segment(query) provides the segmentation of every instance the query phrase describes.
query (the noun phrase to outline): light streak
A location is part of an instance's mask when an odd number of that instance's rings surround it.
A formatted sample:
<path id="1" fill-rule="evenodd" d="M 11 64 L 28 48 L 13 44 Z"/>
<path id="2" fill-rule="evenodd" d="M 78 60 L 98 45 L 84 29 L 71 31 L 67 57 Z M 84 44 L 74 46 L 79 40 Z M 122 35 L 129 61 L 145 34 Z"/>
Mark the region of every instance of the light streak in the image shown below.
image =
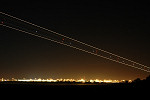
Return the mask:
<path id="1" fill-rule="evenodd" d="M 43 36 L 39 34 L 37 34 L 33 33 L 35 32 L 38 33 L 38 31 L 33 31 L 27 27 L 24 28 L 28 28 L 27 29 L 21 28 L 23 29 L 18 29 L 22 27 L 16 26 L 15 27 L 12 25 L 15 24 L 10 22 L 11 27 L 10 25 L 9 27 L 9 22 L 7 26 L 7 22 L 5 25 L 5 22 L 1 21 L 4 23 L 0 24 L 1 25 L 8 28 L 12 29 L 28 34 L 41 38 L 47 40 L 63 45 L 79 50 L 96 56 L 115 62 L 131 67 L 138 69 L 139 69 L 146 72 L 150 72 L 150 68 L 144 65 L 128 59 L 117 55 L 112 53 L 98 48 L 82 42 L 66 36 L 61 34 L 48 29 L 42 27 L 29 22 L 23 20 L 7 14 L 2 12 L 0 12 L 1 14 L 14 19 L 22 22 L 30 25 L 35 27 L 32 28 L 36 29 L 34 28 L 36 27 L 42 29 L 41 32 L 45 33 L 44 32 L 43 30 L 50 32 L 55 34 L 62 37 L 61 40 L 57 39 L 59 40 L 51 39 L 53 38 Z M 66 43 L 66 41 L 68 38 L 69 40 Z M 64 39 L 65 38 L 67 39 Z M 76 44 L 73 44 L 74 43 Z M 85 47 L 82 47 L 83 46 Z"/>
<path id="2" fill-rule="evenodd" d="M 12 29 L 25 33 L 35 36 L 40 38 L 54 42 L 60 44 L 73 48 L 87 53 L 97 56 L 102 58 L 116 62 L 124 65 L 132 67 L 138 69 L 142 70 L 146 72 L 150 72 L 150 71 L 148 71 L 144 69 L 137 67 L 136 67 L 132 65 L 127 64 L 122 62 L 120 62 L 116 60 L 102 56 L 88 51 L 82 49 L 72 46 L 71 46 L 67 44 L 62 43 L 64 42 L 59 42 L 51 39 L 49 38 L 43 37 L 39 35 L 38 35 L 28 32 L 18 29 L 11 27 L 6 25 L 0 24 L 1 25 L 6 27 Z"/>

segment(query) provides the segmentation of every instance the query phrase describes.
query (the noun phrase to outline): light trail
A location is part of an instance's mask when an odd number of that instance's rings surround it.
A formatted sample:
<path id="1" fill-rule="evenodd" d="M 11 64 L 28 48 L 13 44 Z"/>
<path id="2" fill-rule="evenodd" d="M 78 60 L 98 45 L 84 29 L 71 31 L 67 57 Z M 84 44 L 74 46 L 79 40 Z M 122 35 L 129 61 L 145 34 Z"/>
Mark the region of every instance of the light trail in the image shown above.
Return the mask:
<path id="1" fill-rule="evenodd" d="M 139 65 L 144 67 L 148 68 L 150 68 L 142 64 L 136 62 L 128 59 L 120 56 L 112 53 L 104 50 L 96 47 L 94 46 L 92 46 L 83 42 L 77 40 L 69 37 L 56 32 L 48 29 L 34 24 L 21 19 L 10 15 L 2 12 L 0 12 L 2 14 L 10 17 L 23 22 L 34 26 L 42 29 L 53 33 L 61 36 L 69 39 L 82 44 L 88 46 L 97 50 L 99 50 L 105 53 L 108 53 L 109 54 L 120 58 L 131 62 Z"/>
<path id="2" fill-rule="evenodd" d="M 115 62 L 131 67 L 147 72 L 150 72 L 150 68 L 144 65 L 128 59 L 117 55 L 112 53 L 98 48 L 82 42 L 69 37 L 63 35 L 48 29 L 42 27 L 29 22 L 23 20 L 7 14 L 0 12 L 1 16 L 1 23 L 0 25 L 8 28 L 12 29 L 28 34 L 41 38 L 47 40 L 49 40 L 56 43 L 70 47 L 87 53 L 103 58 Z"/>

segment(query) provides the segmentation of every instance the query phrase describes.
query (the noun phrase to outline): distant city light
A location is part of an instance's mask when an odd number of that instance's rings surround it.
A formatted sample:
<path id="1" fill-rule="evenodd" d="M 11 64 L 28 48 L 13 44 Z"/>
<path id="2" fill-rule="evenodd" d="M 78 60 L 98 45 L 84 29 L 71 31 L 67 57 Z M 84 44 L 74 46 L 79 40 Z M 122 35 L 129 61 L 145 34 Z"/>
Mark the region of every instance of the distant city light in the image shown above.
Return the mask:
<path id="1" fill-rule="evenodd" d="M 103 79 L 105 80 L 94 79 L 96 80 L 89 79 L 91 80 L 80 79 L 74 80 L 76 79 L 51 79 L 53 78 L 45 79 L 38 78 L 32 79 L 25 79 L 27 78 L 19 79 L 11 78 L 13 79 L 6 79 L 2 78 L 1 77 L 0 82 L 8 81 L 12 81 L 25 82 L 73 82 L 86 83 L 86 82 L 93 83 L 123 83 L 127 81 L 130 83 L 133 81 L 131 80 L 111 80 L 109 79 L 110 80 Z"/>

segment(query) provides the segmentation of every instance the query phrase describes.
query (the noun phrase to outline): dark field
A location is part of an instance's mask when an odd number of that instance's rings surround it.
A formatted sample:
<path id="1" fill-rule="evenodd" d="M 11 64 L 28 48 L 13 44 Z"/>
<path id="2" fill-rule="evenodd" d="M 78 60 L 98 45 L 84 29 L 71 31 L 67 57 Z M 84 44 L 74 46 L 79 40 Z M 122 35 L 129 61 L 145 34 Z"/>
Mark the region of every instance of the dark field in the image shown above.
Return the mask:
<path id="1" fill-rule="evenodd" d="M 149 96 L 150 84 L 149 82 L 145 82 L 141 81 L 143 82 L 127 83 L 78 83 L 60 82 L 53 83 L 43 82 L 0 82 L 0 91 L 2 94 L 17 95 L 22 95 L 22 97 L 26 97 L 28 100 L 29 95 L 32 97 L 37 97 L 35 98 L 41 97 L 42 99 L 43 100 L 43 97 L 49 97 L 62 98 L 60 99 L 64 98 L 64 96 L 69 98 L 68 96 L 72 96 L 71 98 L 78 97 L 86 98 L 84 97 L 91 97 L 94 93 L 94 97 L 97 98 L 97 96 L 102 97 L 102 96 L 106 96 L 106 98 L 113 98 L 109 95 L 120 97 L 119 96 L 128 98 L 129 97 L 131 96 L 132 97 L 142 96 L 144 93 L 144 96 L 148 94 Z M 58 94 L 57 95 L 57 96 L 54 95 Z"/>
<path id="2" fill-rule="evenodd" d="M 0 88 L 44 88 L 59 89 L 88 89 L 86 88 L 91 89 L 134 89 L 138 88 L 136 89 L 141 88 L 146 89 L 150 88 L 150 86 L 149 82 L 145 82 L 131 83 L 77 83 L 73 82 L 75 83 L 71 82 L 73 83 L 67 82 L 57 82 L 53 83 L 45 82 L 0 82 Z"/>

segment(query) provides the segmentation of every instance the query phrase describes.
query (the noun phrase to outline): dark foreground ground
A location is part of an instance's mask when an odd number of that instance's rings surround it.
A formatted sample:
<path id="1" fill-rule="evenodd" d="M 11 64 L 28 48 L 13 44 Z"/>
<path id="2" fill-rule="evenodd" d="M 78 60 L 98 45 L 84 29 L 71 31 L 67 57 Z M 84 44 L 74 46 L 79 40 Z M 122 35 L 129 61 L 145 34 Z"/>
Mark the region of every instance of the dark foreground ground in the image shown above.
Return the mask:
<path id="1" fill-rule="evenodd" d="M 150 88 L 150 84 L 149 82 L 145 82 L 141 81 L 143 82 L 124 83 L 84 83 L 64 83 L 58 82 L 54 83 L 42 82 L 0 82 L 0 95 L 4 95 L 6 94 L 13 95 L 9 97 L 13 97 L 14 96 L 15 98 L 20 95 L 24 98 L 25 96 L 28 100 L 29 96 L 39 98 L 37 97 L 43 98 L 43 97 L 47 98 L 48 97 L 50 98 L 54 96 L 56 98 L 65 98 L 70 96 L 72 98 L 78 98 L 83 97 L 81 98 L 89 97 L 87 98 L 92 97 L 92 100 L 94 96 L 96 99 L 98 95 L 99 99 L 100 97 L 104 96 L 107 98 L 118 98 L 119 96 L 129 98 L 132 96 L 133 97 L 137 97 L 141 96 L 143 99 L 143 95 L 145 97 L 149 96 Z"/>
<path id="2" fill-rule="evenodd" d="M 0 88 L 44 88 L 59 89 L 88 89 L 86 88 L 91 89 L 150 89 L 150 83 L 148 82 L 141 82 L 125 83 L 77 83 L 73 82 L 75 83 L 65 82 L 57 82 L 53 83 L 45 82 L 0 82 Z"/>

